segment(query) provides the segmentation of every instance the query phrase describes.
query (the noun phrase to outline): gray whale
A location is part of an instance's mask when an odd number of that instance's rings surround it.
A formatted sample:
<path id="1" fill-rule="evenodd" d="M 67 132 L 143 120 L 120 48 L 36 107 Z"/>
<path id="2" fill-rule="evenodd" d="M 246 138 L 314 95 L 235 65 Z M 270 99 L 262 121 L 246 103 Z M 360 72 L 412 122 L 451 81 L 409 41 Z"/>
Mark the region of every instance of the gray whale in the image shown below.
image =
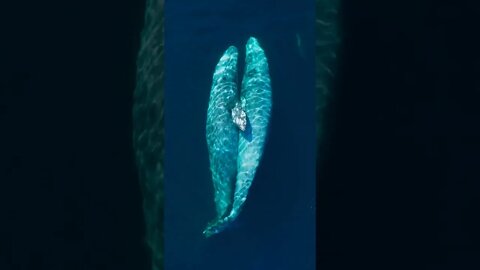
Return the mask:
<path id="1" fill-rule="evenodd" d="M 214 190 L 214 198 L 217 214 L 214 220 L 209 223 L 203 233 L 207 237 L 222 231 L 237 218 L 247 198 L 248 193 L 261 159 L 267 135 L 272 103 L 271 84 L 266 56 L 257 39 L 250 37 L 246 45 L 246 53 L 245 70 L 242 82 L 242 88 L 239 96 L 236 84 L 237 76 L 237 64 L 238 52 L 236 48 L 232 46 L 228 48 L 220 59 L 215 69 L 208 108 L 206 129 L 211 171 Z M 245 114 L 247 121 L 245 126 L 241 125 L 242 121 L 234 116 L 239 104 L 241 108 L 240 117 Z"/>

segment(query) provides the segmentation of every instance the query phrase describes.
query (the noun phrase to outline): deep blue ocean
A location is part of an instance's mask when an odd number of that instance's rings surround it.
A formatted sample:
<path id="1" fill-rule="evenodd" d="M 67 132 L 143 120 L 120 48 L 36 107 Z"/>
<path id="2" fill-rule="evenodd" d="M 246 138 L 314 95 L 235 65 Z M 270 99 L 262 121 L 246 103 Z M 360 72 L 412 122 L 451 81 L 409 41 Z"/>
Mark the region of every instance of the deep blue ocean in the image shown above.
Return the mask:
<path id="1" fill-rule="evenodd" d="M 288 1 L 227 1 L 223 0 L 205 1 L 179 0 L 166 2 L 165 7 L 165 230 L 165 270 L 205 269 L 256 270 L 264 269 L 287 270 L 307 270 L 315 268 L 315 150 L 314 35 L 314 0 Z M 224 51 L 232 44 L 239 49 L 239 82 L 242 78 L 245 55 L 245 44 L 250 36 L 256 37 L 265 51 L 269 64 L 272 87 L 273 103 L 269 134 L 263 156 L 244 208 L 233 228 L 207 239 L 201 234 L 207 223 L 215 217 L 215 210 L 205 131 L 207 108 L 214 68 Z"/>
<path id="2" fill-rule="evenodd" d="M 204 2 L 189 0 L 176 1 L 166 1 L 165 12 L 165 179 L 165 270 L 202 269 L 254 270 L 259 269 L 315 269 L 315 149 L 314 41 L 314 4 L 313 0 L 292 1 L 212 1 Z M 215 210 L 205 131 L 207 108 L 214 68 L 224 51 L 232 44 L 239 49 L 239 77 L 241 81 L 245 57 L 245 44 L 250 36 L 256 37 L 265 51 L 269 62 L 272 85 L 273 104 L 269 135 L 262 160 L 244 208 L 235 227 L 207 239 L 201 234 L 206 225 L 215 215 Z"/>

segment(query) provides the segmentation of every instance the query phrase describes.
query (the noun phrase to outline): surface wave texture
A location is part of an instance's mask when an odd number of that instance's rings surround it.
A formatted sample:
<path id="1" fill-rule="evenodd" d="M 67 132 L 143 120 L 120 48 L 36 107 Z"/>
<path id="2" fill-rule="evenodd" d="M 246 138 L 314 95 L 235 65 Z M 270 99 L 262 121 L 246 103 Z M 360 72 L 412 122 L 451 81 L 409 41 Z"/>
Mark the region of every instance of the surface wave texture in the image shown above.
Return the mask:
<path id="1" fill-rule="evenodd" d="M 164 148 L 164 112 L 163 108 L 164 96 L 164 64 L 163 60 L 164 44 L 164 17 L 163 12 L 164 0 L 146 0 L 144 25 L 141 35 L 141 41 L 137 59 L 136 86 L 134 92 L 133 117 L 133 143 L 138 173 L 142 192 L 145 223 L 145 238 L 151 258 L 151 269 L 156 270 L 163 269 L 164 254 L 163 241 L 163 217 L 164 209 L 163 200 L 164 196 L 163 189 L 164 172 L 163 168 Z"/>
<path id="2" fill-rule="evenodd" d="M 245 68 L 240 98 L 238 98 L 238 92 L 236 84 L 237 78 L 237 63 L 238 53 L 236 48 L 232 46 L 227 49 L 219 61 L 215 69 L 207 114 L 207 143 L 209 151 L 211 172 L 214 189 L 214 198 L 218 216 L 206 226 L 203 234 L 207 237 L 222 231 L 237 218 L 245 202 L 263 153 L 264 145 L 266 140 L 272 104 L 270 78 L 266 56 L 257 39 L 251 37 L 247 42 Z M 247 114 L 247 125 L 245 130 L 239 129 L 233 121 L 231 111 L 240 102 L 242 110 Z"/>
<path id="3" fill-rule="evenodd" d="M 327 129 L 325 123 L 329 118 L 327 115 L 329 107 L 334 95 L 334 81 L 337 74 L 338 51 L 341 40 L 339 25 L 338 21 L 339 17 L 340 0 L 316 0 L 315 45 L 315 72 L 316 84 L 315 88 L 317 97 L 316 108 L 317 120 L 316 118 L 317 144 L 320 145 L 321 153 L 325 149 L 325 141 L 328 140 Z"/>

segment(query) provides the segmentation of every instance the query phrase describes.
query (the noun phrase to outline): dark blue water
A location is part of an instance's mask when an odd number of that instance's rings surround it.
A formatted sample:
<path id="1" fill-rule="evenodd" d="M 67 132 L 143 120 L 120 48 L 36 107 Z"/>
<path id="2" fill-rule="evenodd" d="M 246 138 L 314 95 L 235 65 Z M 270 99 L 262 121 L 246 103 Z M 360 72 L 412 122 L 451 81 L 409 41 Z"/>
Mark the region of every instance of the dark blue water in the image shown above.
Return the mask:
<path id="1" fill-rule="evenodd" d="M 314 4 L 313 0 L 287 1 L 208 1 L 178 0 L 166 1 L 165 12 L 165 165 L 165 266 L 167 270 L 200 269 L 229 269 L 233 270 L 282 269 L 315 269 L 315 106 L 314 83 Z M 206 114 L 214 67 L 228 46 L 233 45 L 239 49 L 239 78 L 242 79 L 246 42 L 249 36 L 256 37 L 265 51 L 269 62 L 272 83 L 273 103 L 270 131 L 262 160 L 245 206 L 235 227 L 211 238 L 205 239 L 202 232 L 208 222 L 215 217 L 215 209 L 205 134 Z"/>

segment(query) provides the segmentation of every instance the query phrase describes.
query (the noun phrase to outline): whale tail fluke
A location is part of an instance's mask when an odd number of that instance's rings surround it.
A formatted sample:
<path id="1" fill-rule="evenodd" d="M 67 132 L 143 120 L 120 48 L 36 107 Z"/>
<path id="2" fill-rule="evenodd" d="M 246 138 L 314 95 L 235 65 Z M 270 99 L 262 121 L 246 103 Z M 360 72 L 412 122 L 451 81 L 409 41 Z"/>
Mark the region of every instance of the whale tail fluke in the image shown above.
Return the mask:
<path id="1" fill-rule="evenodd" d="M 239 225 L 237 221 L 236 223 L 236 219 L 238 215 L 236 211 L 232 211 L 226 216 L 217 218 L 210 222 L 208 224 L 203 232 L 204 236 L 207 238 L 215 234 L 217 234 L 229 228 L 236 227 L 240 226 Z"/>

